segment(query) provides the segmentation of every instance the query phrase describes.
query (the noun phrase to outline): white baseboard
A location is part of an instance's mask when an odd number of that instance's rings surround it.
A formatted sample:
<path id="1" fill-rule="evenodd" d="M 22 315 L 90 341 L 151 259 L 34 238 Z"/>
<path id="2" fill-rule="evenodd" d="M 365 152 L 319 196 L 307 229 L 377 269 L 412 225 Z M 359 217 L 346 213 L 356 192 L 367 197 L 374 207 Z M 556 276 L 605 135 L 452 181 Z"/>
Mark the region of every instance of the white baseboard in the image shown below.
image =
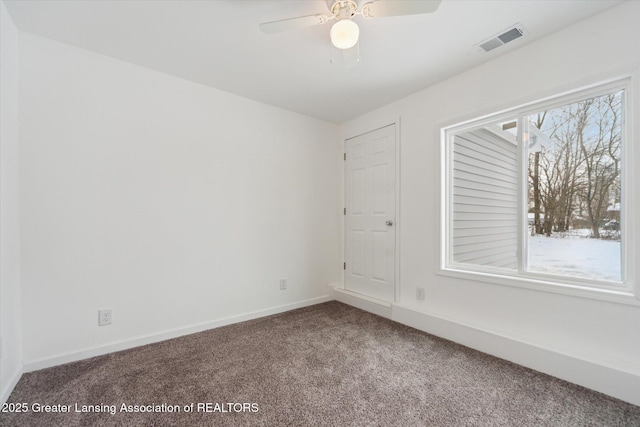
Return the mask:
<path id="1" fill-rule="evenodd" d="M 392 313 L 392 306 L 390 303 L 355 293 L 342 288 L 334 287 L 332 290 L 332 295 L 334 299 L 338 301 L 372 313 L 383 317 L 391 319 Z"/>
<path id="2" fill-rule="evenodd" d="M 636 374 L 583 359 L 486 331 L 437 316 L 399 305 L 393 305 L 391 319 L 398 322 L 497 357 L 611 396 L 636 405 L 640 405 L 640 377 Z"/>
<path id="3" fill-rule="evenodd" d="M 330 295 L 324 296 L 301 301 L 229 317 L 213 321 L 139 337 L 95 347 L 80 350 L 46 358 L 30 361 L 24 363 L 24 372 L 30 372 L 67 363 L 141 346 L 224 326 L 288 311 L 333 300 Z"/>
<path id="4" fill-rule="evenodd" d="M 483 352 L 600 392 L 636 405 L 640 405 L 640 375 L 579 358 L 466 325 L 432 314 L 421 312 L 412 308 L 364 297 L 355 293 L 333 286 L 332 295 L 320 297 L 221 319 L 214 321 L 87 349 L 25 363 L 23 368 L 16 373 L 12 381 L 2 393 L 0 403 L 5 403 L 23 373 L 136 347 L 232 324 L 280 313 L 329 301 L 334 299 L 347 304 Z"/>
<path id="5" fill-rule="evenodd" d="M 332 286 L 332 294 L 336 300 L 431 334 L 535 370 L 640 406 L 640 376 L 634 373 L 562 353 L 457 322 L 438 315 L 422 312 L 410 307 L 388 303 L 388 308 L 358 294 L 341 289 L 337 286 Z"/>
<path id="6" fill-rule="evenodd" d="M 0 396 L 0 405 L 4 404 L 8 399 L 21 377 L 23 373 L 23 368 L 19 368 L 15 373 L 12 379 L 2 392 Z"/>

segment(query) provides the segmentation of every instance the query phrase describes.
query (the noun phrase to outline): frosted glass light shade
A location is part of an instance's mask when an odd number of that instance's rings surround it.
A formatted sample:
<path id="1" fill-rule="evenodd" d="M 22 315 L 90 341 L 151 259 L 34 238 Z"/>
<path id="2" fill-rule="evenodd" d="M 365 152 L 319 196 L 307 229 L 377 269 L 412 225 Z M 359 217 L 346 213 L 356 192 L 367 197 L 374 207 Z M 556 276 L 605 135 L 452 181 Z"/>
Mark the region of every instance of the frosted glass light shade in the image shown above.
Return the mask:
<path id="1" fill-rule="evenodd" d="M 337 48 L 342 49 L 350 49 L 358 42 L 359 34 L 359 28 L 356 23 L 348 19 L 342 19 L 335 23 L 330 30 L 330 36 L 332 44 Z"/>

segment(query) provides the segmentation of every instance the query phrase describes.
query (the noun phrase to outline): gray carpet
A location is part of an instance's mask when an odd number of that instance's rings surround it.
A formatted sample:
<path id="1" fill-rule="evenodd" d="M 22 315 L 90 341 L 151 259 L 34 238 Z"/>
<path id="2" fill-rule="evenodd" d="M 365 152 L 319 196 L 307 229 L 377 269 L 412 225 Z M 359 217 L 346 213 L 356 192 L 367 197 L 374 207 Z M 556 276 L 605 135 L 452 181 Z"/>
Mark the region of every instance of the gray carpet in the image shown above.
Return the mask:
<path id="1" fill-rule="evenodd" d="M 28 403 L 29 413 L 0 414 L 0 424 L 4 426 L 188 426 L 209 425 L 232 426 L 624 426 L 640 426 L 640 408 L 601 394 L 487 355 L 336 302 L 330 302 L 285 313 L 26 374 L 20 380 L 8 401 Z M 34 413 L 34 405 L 56 405 L 47 409 L 71 409 L 70 413 Z M 122 403 L 128 406 L 149 409 L 156 412 L 123 412 Z M 170 413 L 164 405 L 179 405 L 180 412 Z M 74 412 L 78 409 L 99 409 L 107 412 Z M 184 412 L 192 404 L 193 412 Z M 109 413 L 112 404 L 115 414 Z"/>

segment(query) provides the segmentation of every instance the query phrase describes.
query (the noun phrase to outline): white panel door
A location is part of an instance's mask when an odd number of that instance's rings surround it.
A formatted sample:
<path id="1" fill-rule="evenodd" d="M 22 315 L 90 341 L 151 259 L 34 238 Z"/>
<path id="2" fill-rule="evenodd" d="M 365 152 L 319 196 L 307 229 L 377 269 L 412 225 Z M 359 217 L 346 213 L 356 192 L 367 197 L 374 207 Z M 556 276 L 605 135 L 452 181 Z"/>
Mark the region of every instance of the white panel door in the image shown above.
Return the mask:
<path id="1" fill-rule="evenodd" d="M 346 140 L 345 182 L 346 210 L 345 286 L 347 290 L 393 303 L 395 297 L 396 185 L 396 137 L 395 124 Z"/>

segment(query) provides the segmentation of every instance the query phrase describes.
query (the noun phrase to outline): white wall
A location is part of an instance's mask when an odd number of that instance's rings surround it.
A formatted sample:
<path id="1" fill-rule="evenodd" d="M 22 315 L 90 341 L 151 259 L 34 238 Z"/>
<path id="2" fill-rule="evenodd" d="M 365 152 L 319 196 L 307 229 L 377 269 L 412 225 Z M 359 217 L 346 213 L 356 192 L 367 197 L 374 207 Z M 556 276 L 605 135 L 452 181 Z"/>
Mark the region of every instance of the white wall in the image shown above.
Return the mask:
<path id="1" fill-rule="evenodd" d="M 405 309 L 402 316 L 405 320 L 414 313 L 412 324 L 424 330 L 439 331 L 446 337 L 474 346 L 474 331 L 485 331 L 495 336 L 509 338 L 504 342 L 521 343 L 548 351 L 542 355 L 563 355 L 627 374 L 624 384 L 611 382 L 606 378 L 596 378 L 600 373 L 586 371 L 567 375 L 571 380 L 640 404 L 640 307 L 580 297 L 531 290 L 438 275 L 440 252 L 440 150 L 439 131 L 441 127 L 610 78 L 633 74 L 632 100 L 635 108 L 630 118 L 633 122 L 633 134 L 630 140 L 632 182 L 640 183 L 640 151 L 636 143 L 640 135 L 640 25 L 640 2 L 631 1 L 555 34 L 499 57 L 483 65 L 342 125 L 341 134 L 347 138 L 400 119 L 401 182 L 399 227 L 400 231 L 400 300 L 396 306 Z M 640 230 L 640 185 L 635 185 L 635 193 L 628 196 L 633 217 L 630 231 Z M 457 335 L 429 322 L 437 318 L 472 327 Z M 492 350 L 496 354 L 525 364 L 527 356 L 512 357 L 508 345 Z M 552 372 L 551 362 L 535 359 L 529 365 Z M 416 287 L 426 288 L 426 301 L 416 301 Z M 637 252 L 632 255 L 632 265 L 640 265 L 640 257 Z"/>
<path id="2" fill-rule="evenodd" d="M 19 161 L 18 106 L 18 33 L 5 7 L 4 3 L 0 2 L 0 166 L 0 402 L 4 402 L 20 376 L 22 371 L 21 304 L 20 271 L 20 208 Z"/>
<path id="3" fill-rule="evenodd" d="M 237 320 L 328 299 L 327 283 L 338 280 L 340 272 L 339 241 L 338 170 L 335 159 L 337 126 L 28 34 L 20 33 L 20 101 L 24 352 L 25 370 L 33 369 L 221 324 L 230 318 Z M 113 325 L 98 328 L 98 308 L 113 309 Z M 279 291 L 279 277 L 287 277 L 289 290 Z"/>

